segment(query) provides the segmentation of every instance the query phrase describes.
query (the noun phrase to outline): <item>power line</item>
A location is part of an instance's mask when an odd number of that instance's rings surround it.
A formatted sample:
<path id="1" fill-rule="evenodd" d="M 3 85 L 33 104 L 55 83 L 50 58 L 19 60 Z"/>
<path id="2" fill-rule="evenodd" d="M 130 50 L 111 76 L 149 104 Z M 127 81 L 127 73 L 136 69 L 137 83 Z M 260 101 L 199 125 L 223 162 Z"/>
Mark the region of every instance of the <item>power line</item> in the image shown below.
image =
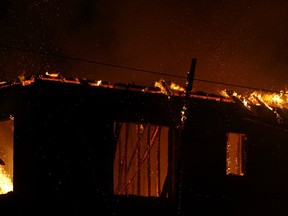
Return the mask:
<path id="1" fill-rule="evenodd" d="M 146 73 L 157 75 L 166 76 L 183 79 L 186 79 L 186 77 L 173 74 L 169 73 L 160 72 L 131 67 L 121 65 L 106 63 L 98 61 L 68 56 L 54 53 L 50 53 L 41 51 L 39 51 L 17 47 L 12 46 L 0 45 L 0 48 L 7 49 L 11 49 L 19 51 L 24 52 L 34 53 L 40 55 L 51 56 L 59 58 L 62 58 L 75 61 L 93 64 L 96 64 L 104 66 L 113 67 L 121 69 L 131 70 Z M 270 90 L 266 89 L 247 86 L 234 84 L 227 83 L 202 79 L 194 78 L 195 81 L 210 83 L 227 86 L 241 88 L 253 90 L 264 91 L 266 92 L 279 93 L 278 91 Z"/>
<path id="2" fill-rule="evenodd" d="M 207 80 L 194 78 L 196 79 L 193 79 L 200 82 L 212 83 L 215 84 L 228 86 L 242 88 L 253 90 L 263 91 L 275 93 L 280 93 L 277 91 L 271 90 L 260 88 L 246 86 L 234 84 L 225 83 L 221 82 Z"/>
<path id="3" fill-rule="evenodd" d="M 73 57 L 69 56 L 61 55 L 62 54 L 49 53 L 40 51 L 30 50 L 22 48 L 9 46 L 5 46 L 1 45 L 0 48 L 11 49 L 12 49 L 25 52 L 34 53 L 41 55 L 43 55 L 57 57 L 66 59 L 76 61 L 88 63 L 101 65 L 106 66 L 113 67 L 117 68 L 130 70 L 143 72 L 152 74 L 163 75 L 178 78 L 185 78 L 185 77 L 177 75 L 167 73 L 159 72 L 148 70 L 138 68 L 134 68 L 126 66 L 113 64 L 100 62 L 98 61 L 91 60 Z"/>

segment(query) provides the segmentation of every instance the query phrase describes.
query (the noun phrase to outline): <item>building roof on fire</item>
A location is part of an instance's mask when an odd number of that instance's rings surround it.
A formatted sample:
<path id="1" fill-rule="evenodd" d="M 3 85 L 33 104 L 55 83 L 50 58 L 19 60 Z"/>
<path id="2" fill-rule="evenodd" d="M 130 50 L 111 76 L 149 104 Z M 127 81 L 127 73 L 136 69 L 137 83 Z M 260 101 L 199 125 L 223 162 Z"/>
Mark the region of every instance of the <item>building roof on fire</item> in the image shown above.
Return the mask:
<path id="1" fill-rule="evenodd" d="M 199 92 L 192 91 L 190 95 L 191 100 L 195 99 L 197 101 L 213 101 L 222 104 L 231 104 L 243 118 L 249 119 L 251 121 L 255 121 L 282 129 L 288 129 L 288 100 L 286 92 L 274 93 L 257 92 L 255 91 L 247 96 L 242 96 L 233 91 L 228 91 L 224 90 L 217 95 L 198 91 Z M 119 91 L 124 90 L 148 96 L 158 95 L 165 99 L 160 106 L 168 106 L 167 103 L 172 100 L 177 100 L 181 102 L 178 106 L 179 113 L 183 105 L 183 100 L 185 96 L 185 87 L 176 84 L 172 82 L 168 83 L 162 80 L 155 82 L 154 86 L 142 86 L 134 84 L 116 83 L 112 83 L 99 80 L 91 80 L 75 77 L 64 77 L 59 74 L 51 74 L 47 72 L 45 74 L 28 77 L 20 76 L 16 79 L 12 81 L 6 81 L 0 82 L 0 100 L 3 95 L 1 91 L 5 89 L 9 89 L 15 87 L 23 87 L 32 86 L 38 83 L 44 84 L 55 83 L 65 86 L 78 86 L 80 88 L 115 90 Z M 129 107 L 128 98 L 124 103 Z M 53 88 L 54 87 L 48 84 L 49 88 Z M 169 109 L 165 114 L 169 113 Z M 153 101 L 157 103 L 158 101 Z"/>

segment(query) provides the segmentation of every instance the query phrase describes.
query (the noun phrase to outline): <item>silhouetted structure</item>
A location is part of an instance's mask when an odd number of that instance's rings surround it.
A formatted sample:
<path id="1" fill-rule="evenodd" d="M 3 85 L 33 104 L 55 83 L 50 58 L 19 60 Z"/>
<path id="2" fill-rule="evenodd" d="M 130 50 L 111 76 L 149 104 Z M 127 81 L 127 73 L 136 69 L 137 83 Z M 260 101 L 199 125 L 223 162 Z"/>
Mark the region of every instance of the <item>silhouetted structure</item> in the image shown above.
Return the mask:
<path id="1" fill-rule="evenodd" d="M 39 214 L 39 211 L 53 214 L 60 213 L 79 215 L 91 214 L 110 215 L 207 215 L 215 214 L 226 215 L 257 215 L 268 212 L 276 214 L 286 210 L 288 170 L 287 168 L 288 154 L 287 112 L 285 108 L 271 110 L 262 104 L 254 105 L 250 103 L 249 110 L 239 98 L 231 94 L 230 98 L 193 92 L 190 96 L 190 103 L 185 130 L 178 134 L 185 94 L 175 90 L 169 98 L 159 87 L 147 87 L 125 84 L 85 81 L 85 85 L 77 79 L 47 76 L 30 77 L 25 80 L 3 83 L 0 90 L 0 114 L 3 121 L 13 117 L 14 124 L 14 151 L 13 192 L 0 196 L 0 210 L 9 213 L 18 213 Z M 178 175 L 180 157 L 181 161 L 182 177 L 180 182 Z M 183 145 L 180 153 L 178 148 L 180 141 Z M 179 182 L 182 193 L 177 193 Z"/>

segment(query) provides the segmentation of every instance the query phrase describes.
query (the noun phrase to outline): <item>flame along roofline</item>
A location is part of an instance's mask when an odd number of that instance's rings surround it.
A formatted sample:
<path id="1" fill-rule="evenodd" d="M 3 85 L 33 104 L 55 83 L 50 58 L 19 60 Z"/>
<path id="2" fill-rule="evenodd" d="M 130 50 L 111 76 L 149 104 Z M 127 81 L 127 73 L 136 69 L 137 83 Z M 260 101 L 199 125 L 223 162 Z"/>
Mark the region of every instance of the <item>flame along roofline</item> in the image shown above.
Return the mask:
<path id="1" fill-rule="evenodd" d="M 132 84 L 119 83 L 115 83 L 105 82 L 101 80 L 96 81 L 79 78 L 69 78 L 57 75 L 52 76 L 46 73 L 45 75 L 32 76 L 28 78 L 22 77 L 18 77 L 18 79 L 14 81 L 4 82 L 0 82 L 0 89 L 8 87 L 13 85 L 28 86 L 38 81 L 42 81 L 57 82 L 78 85 L 82 85 L 87 87 L 98 88 L 104 88 L 122 90 L 140 92 L 150 94 L 157 94 L 166 95 L 168 99 L 172 96 L 175 97 L 186 97 L 185 88 L 181 88 L 179 91 L 178 88 L 168 87 L 162 79 L 160 82 L 155 82 L 155 86 L 150 87 L 148 86 L 143 86 Z M 287 115 L 288 106 L 280 106 L 276 104 L 270 103 L 264 100 L 258 95 L 254 96 L 254 100 L 247 98 L 237 94 L 236 92 L 232 91 L 223 90 L 220 95 L 208 94 L 204 92 L 192 92 L 189 98 L 194 98 L 202 100 L 216 101 L 222 103 L 228 103 L 235 104 L 248 111 L 252 118 L 258 119 L 263 117 L 263 112 L 265 112 L 266 117 L 265 118 L 268 123 L 286 128 L 288 124 L 288 113 Z M 261 108 L 260 114 L 258 108 Z"/>
<path id="2" fill-rule="evenodd" d="M 155 94 L 162 94 L 167 95 L 167 93 L 163 92 L 160 87 L 152 86 L 144 86 L 132 84 L 118 83 L 113 83 L 100 80 L 88 80 L 76 77 L 64 77 L 58 74 L 50 74 L 46 72 L 45 75 L 39 75 L 28 77 L 21 77 L 13 81 L 4 81 L 0 82 L 0 89 L 15 85 L 29 86 L 37 80 L 50 81 L 71 84 L 86 85 L 86 86 L 106 88 L 122 90 L 136 91 Z M 222 102 L 235 103 L 233 99 L 229 98 L 219 95 L 210 94 L 203 92 L 192 92 L 190 97 L 195 98 L 209 100 L 213 100 Z M 185 96 L 185 92 L 177 90 L 170 89 L 172 96 L 176 96 L 183 97 Z"/>

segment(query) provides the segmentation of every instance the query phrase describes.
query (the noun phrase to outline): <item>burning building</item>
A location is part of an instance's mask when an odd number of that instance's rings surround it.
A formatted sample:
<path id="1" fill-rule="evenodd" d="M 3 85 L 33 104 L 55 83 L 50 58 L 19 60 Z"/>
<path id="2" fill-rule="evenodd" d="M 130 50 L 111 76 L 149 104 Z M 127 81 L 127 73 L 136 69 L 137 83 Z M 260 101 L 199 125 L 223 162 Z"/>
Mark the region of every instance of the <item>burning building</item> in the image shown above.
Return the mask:
<path id="1" fill-rule="evenodd" d="M 182 215 L 221 213 L 253 215 L 265 212 L 280 212 L 286 209 L 288 172 L 286 168 L 288 159 L 288 115 L 284 92 L 277 94 L 264 94 L 256 91 L 248 97 L 241 96 L 234 92 L 226 91 L 218 95 L 205 94 L 197 91 L 187 95 L 186 89 L 173 84 L 167 85 L 163 80 L 150 87 L 62 77 L 58 74 L 48 74 L 18 79 L 14 81 L 1 83 L 0 94 L 0 194 L 0 210 L 9 213 L 38 213 L 40 209 L 48 213 L 58 212 L 80 215 L 90 212 L 105 212 L 101 215 L 145 215 L 149 214 Z"/>

